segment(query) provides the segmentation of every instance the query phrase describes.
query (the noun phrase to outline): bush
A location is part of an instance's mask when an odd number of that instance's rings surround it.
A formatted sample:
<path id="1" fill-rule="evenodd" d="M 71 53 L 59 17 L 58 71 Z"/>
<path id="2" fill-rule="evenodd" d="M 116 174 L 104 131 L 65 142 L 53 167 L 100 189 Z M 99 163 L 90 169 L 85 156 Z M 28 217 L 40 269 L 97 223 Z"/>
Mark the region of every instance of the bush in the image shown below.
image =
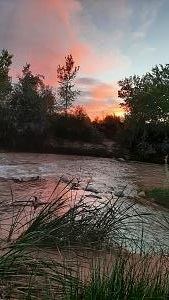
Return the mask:
<path id="1" fill-rule="evenodd" d="M 96 118 L 93 124 L 101 134 L 104 137 L 111 139 L 116 139 L 118 135 L 119 135 L 122 128 L 122 122 L 120 118 L 114 115 L 108 115 L 102 120 L 100 120 Z"/>
<path id="2" fill-rule="evenodd" d="M 90 119 L 84 111 L 83 109 L 78 107 L 74 111 L 67 113 L 62 113 L 54 115 L 51 121 L 51 130 L 53 133 L 55 137 L 63 138 L 71 140 L 77 140 L 81 141 L 92 142 L 98 140 L 98 133 L 96 129 L 92 126 L 92 123 Z"/>

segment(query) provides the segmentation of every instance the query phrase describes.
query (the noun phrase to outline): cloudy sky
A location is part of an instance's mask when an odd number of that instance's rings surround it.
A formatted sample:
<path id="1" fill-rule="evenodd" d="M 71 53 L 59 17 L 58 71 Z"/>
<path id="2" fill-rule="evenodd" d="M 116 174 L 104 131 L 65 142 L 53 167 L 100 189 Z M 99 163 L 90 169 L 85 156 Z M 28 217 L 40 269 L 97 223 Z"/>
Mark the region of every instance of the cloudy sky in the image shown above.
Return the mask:
<path id="1" fill-rule="evenodd" d="M 142 74 L 150 69 L 156 64 L 163 63 L 161 64 L 169 63 L 169 42 L 168 38 L 169 18 L 169 0 L 0 0 L 0 49 L 6 48 L 14 55 L 12 71 L 11 72 L 13 76 L 17 76 L 26 62 L 30 62 L 35 73 L 44 74 L 46 83 L 56 86 L 57 82 L 56 70 L 58 64 L 64 63 L 64 57 L 70 53 L 73 55 L 76 64 L 80 66 L 80 71 L 78 76 L 77 85 L 82 92 L 77 104 L 84 105 L 87 111 L 92 118 L 96 116 L 103 116 L 108 113 L 121 113 L 118 103 L 120 102 L 117 97 L 117 81 L 127 76 L 135 74 Z"/>

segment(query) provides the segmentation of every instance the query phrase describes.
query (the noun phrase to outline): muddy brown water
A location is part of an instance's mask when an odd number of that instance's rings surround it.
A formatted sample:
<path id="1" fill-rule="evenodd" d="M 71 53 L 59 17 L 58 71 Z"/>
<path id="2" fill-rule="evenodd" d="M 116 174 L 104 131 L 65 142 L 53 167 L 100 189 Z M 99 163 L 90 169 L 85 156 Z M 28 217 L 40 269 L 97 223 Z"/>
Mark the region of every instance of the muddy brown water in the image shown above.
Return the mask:
<path id="1" fill-rule="evenodd" d="M 106 199 L 118 190 L 124 190 L 124 198 L 120 200 L 124 207 L 132 203 L 128 196 L 133 197 L 137 194 L 138 189 L 157 187 L 168 186 L 168 174 L 165 166 L 155 164 L 132 162 L 121 162 L 114 159 L 62 155 L 50 154 L 18 153 L 0 153 L 0 192 L 1 214 L 0 216 L 3 220 L 3 214 L 7 213 L 3 204 L 12 202 L 12 196 L 15 201 L 26 201 L 35 196 L 42 201 L 47 201 L 57 183 L 60 176 L 63 176 L 63 181 L 67 182 L 73 178 L 79 178 L 80 184 L 78 193 L 83 193 L 88 183 L 90 182 L 90 190 L 93 190 L 93 195 L 99 195 L 102 199 Z M 144 216 L 141 228 L 136 222 L 131 225 L 127 239 L 132 237 L 136 240 L 143 239 L 147 248 L 147 245 L 168 251 L 169 241 L 169 214 L 168 210 L 164 210 L 159 207 L 153 208 L 145 202 L 135 204 L 135 210 L 139 213 L 148 213 L 153 216 Z M 39 176 L 39 180 L 29 180 L 35 178 Z M 23 180 L 23 182 L 14 182 L 18 180 Z"/>

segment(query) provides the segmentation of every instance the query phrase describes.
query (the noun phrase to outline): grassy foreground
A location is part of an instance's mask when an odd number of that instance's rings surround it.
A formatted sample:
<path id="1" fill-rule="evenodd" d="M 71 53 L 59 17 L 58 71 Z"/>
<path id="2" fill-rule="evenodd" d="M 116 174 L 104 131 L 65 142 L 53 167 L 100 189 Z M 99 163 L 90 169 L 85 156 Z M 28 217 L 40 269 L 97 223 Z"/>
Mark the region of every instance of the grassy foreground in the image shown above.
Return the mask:
<path id="1" fill-rule="evenodd" d="M 35 210 L 28 205 L 24 206 L 16 206 L 13 200 L 11 214 L 11 206 L 7 207 L 8 215 L 1 219 L 0 282 L 0 300 L 28 299 L 51 300 L 63 299 L 70 300 L 84 300 L 139 299 L 169 299 L 169 286 L 168 257 L 163 255 L 158 256 L 148 255 L 143 255 L 143 248 L 139 254 L 132 254 L 122 248 L 122 244 L 126 244 L 126 239 L 130 224 L 142 222 L 142 214 L 138 215 L 133 204 L 126 205 L 119 199 L 115 201 L 111 199 L 104 200 L 98 199 L 93 200 L 85 197 L 85 193 L 79 198 L 75 191 L 72 197 L 73 181 L 59 190 L 59 183 L 46 203 Z"/>

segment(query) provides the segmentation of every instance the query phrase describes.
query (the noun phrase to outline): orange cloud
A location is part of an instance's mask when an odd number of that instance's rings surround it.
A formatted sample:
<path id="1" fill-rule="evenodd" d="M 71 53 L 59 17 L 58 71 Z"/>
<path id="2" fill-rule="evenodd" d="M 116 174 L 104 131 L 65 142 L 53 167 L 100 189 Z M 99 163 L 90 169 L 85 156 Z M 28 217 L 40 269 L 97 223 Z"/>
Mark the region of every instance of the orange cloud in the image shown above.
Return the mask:
<path id="1" fill-rule="evenodd" d="M 117 91 L 115 87 L 114 89 L 114 86 L 110 84 L 103 83 L 103 84 L 98 85 L 92 89 L 91 93 L 92 97 L 96 100 L 101 100 L 101 101 L 106 99 L 109 98 L 116 97 L 117 99 Z"/>
<path id="2" fill-rule="evenodd" d="M 109 107 L 104 106 L 103 104 L 93 103 L 91 104 L 86 106 L 86 111 L 91 119 L 92 120 L 93 120 L 97 117 L 101 118 L 101 119 L 108 115 L 114 114 L 121 117 L 124 116 L 124 110 L 117 105 L 112 105 Z"/>
<path id="3" fill-rule="evenodd" d="M 14 63 L 12 73 L 17 75 L 21 71 L 23 66 L 26 62 L 31 63 L 33 72 L 44 75 L 47 84 L 56 85 L 57 81 L 57 76 L 56 72 L 58 64 L 63 64 L 65 56 L 69 53 L 73 55 L 76 65 L 80 65 L 80 71 L 89 76 L 101 75 L 108 70 L 112 70 L 119 65 L 128 64 L 125 58 L 113 52 L 101 53 L 100 49 L 91 41 L 82 38 L 84 33 L 80 23 L 80 19 L 76 17 L 83 9 L 80 1 L 76 0 L 17 0 L 13 1 L 7 0 L 2 3 L 0 0 L 0 16 L 1 20 L 0 33 L 0 39 L 2 48 L 7 48 L 10 52 L 14 54 Z M 107 110 L 111 111 L 112 107 L 110 103 L 116 103 L 117 90 L 108 84 L 101 83 L 90 88 L 90 101 L 84 103 L 87 110 L 91 115 L 98 115 L 103 111 Z"/>
<path id="4" fill-rule="evenodd" d="M 85 107 L 87 112 L 92 120 L 96 117 L 100 117 L 101 118 L 108 114 L 115 114 L 119 116 L 123 116 L 124 115 L 124 111 L 123 110 L 119 105 L 118 92 L 118 88 L 117 84 L 114 83 L 110 84 L 97 81 L 91 78 L 83 78 L 79 80 L 79 85 L 80 83 L 83 88 L 86 84 L 86 89 L 84 89 L 82 94 L 81 96 L 81 100 Z"/>

